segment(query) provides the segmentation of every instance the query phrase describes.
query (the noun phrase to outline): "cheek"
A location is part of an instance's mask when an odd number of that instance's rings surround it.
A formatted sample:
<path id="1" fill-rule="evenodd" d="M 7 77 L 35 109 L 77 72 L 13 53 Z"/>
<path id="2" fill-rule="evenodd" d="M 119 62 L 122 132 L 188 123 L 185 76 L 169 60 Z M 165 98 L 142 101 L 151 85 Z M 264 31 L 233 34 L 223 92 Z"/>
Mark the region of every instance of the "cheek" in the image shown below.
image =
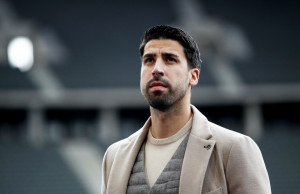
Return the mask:
<path id="1" fill-rule="evenodd" d="M 172 74 L 173 79 L 176 81 L 184 80 L 182 79 L 184 78 L 185 79 L 187 75 L 186 76 L 186 72 L 185 74 L 183 70 L 178 70 L 180 71 L 177 71 L 173 73 Z"/>
<path id="2" fill-rule="evenodd" d="M 146 66 L 142 66 L 141 71 L 141 78 L 145 78 L 153 76 L 152 75 L 152 68 Z"/>
<path id="3" fill-rule="evenodd" d="M 179 85 L 184 86 L 182 85 L 186 86 L 184 85 L 189 84 L 189 82 L 190 78 L 188 73 L 186 71 L 185 74 L 183 69 L 182 71 L 180 71 L 173 75 L 176 75 L 173 77 L 176 84 Z"/>
<path id="4" fill-rule="evenodd" d="M 144 86 L 147 80 L 147 74 L 144 68 L 142 68 L 141 71 L 140 77 L 140 81 L 141 87 L 143 84 Z"/>

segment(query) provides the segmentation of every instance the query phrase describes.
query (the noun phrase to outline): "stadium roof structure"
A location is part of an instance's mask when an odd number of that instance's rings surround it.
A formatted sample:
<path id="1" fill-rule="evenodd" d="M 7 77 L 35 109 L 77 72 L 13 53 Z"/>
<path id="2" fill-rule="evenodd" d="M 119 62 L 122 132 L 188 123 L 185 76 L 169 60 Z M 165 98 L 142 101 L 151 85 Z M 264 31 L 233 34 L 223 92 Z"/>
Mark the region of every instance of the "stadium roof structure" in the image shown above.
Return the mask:
<path id="1" fill-rule="evenodd" d="M 300 68 L 298 56 L 300 41 L 299 11 L 300 3 L 295 1 L 245 1 L 241 2 L 213 0 L 207 1 L 170 1 L 133 1 L 127 2 L 119 0 L 108 1 L 80 0 L 43 1 L 31 0 L 26 1 L 14 0 L 8 2 L 2 0 L 0 8 L 1 15 L 0 24 L 0 39 L 3 43 L 0 50 L 0 106 L 24 106 L 38 100 L 49 105 L 92 106 L 139 106 L 145 104 L 141 96 L 135 97 L 139 90 L 140 64 L 138 48 L 142 32 L 149 27 L 160 24 L 167 24 L 181 27 L 191 33 L 198 43 L 201 51 L 203 62 L 198 86 L 193 89 L 193 100 L 197 103 L 238 103 L 246 101 L 300 101 Z M 4 48 L 13 37 L 18 35 L 27 35 L 32 38 L 34 46 L 38 50 L 35 54 L 37 59 L 33 69 L 25 72 L 9 67 Z"/>

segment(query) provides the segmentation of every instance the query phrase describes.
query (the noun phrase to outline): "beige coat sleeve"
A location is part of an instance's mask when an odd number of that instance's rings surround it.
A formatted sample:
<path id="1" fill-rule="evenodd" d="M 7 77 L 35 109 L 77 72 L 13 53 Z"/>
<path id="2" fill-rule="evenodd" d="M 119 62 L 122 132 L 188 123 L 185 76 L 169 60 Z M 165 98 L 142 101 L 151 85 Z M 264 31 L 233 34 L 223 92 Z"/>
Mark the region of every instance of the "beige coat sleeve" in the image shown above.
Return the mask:
<path id="1" fill-rule="evenodd" d="M 105 194 L 106 193 L 107 181 L 107 177 L 108 179 L 107 174 L 107 152 L 106 152 L 103 158 L 102 169 L 102 177 L 101 190 L 101 194 Z"/>
<path id="2" fill-rule="evenodd" d="M 270 183 L 268 175 L 264 161 L 260 150 L 254 141 L 250 137 L 244 136 L 232 145 L 230 152 L 226 168 L 226 178 L 227 180 L 229 193 L 234 194 L 267 194 L 271 194 L 271 190 Z"/>
<path id="3" fill-rule="evenodd" d="M 102 169 L 102 179 L 101 190 L 101 194 L 106 194 L 107 192 L 107 187 L 109 176 L 113 162 L 115 153 L 116 153 L 115 146 L 116 148 L 116 144 L 111 144 L 113 145 L 109 146 L 105 153 L 103 158 Z"/>

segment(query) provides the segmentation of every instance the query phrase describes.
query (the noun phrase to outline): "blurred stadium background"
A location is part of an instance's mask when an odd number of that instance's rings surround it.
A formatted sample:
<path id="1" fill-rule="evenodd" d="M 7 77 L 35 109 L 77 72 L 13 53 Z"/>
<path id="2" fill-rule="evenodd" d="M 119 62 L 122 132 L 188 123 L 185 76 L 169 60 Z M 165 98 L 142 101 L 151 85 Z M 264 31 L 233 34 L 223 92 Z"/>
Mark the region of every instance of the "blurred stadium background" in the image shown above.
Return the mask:
<path id="1" fill-rule="evenodd" d="M 292 193 L 299 193 L 300 165 L 300 121 L 299 117 L 300 103 L 300 75 L 299 52 L 300 39 L 299 12 L 300 2 L 295 0 L 280 1 L 276 0 L 249 0 L 241 1 L 201 0 L 128 1 L 114 0 L 110 1 L 98 0 L 26 0 L 0 0 L 0 194 L 46 194 L 50 193 L 95 194 L 100 192 L 101 182 L 101 165 L 103 154 L 108 145 L 132 133 L 141 127 L 149 115 L 148 107 L 139 90 L 140 63 L 138 51 L 139 42 L 143 31 L 152 25 L 165 24 L 177 26 L 186 30 L 196 39 L 199 45 L 203 61 L 199 85 L 193 89 L 192 103 L 198 107 L 211 121 L 236 131 L 244 133 L 255 139 L 262 151 L 271 181 L 273 194 Z"/>

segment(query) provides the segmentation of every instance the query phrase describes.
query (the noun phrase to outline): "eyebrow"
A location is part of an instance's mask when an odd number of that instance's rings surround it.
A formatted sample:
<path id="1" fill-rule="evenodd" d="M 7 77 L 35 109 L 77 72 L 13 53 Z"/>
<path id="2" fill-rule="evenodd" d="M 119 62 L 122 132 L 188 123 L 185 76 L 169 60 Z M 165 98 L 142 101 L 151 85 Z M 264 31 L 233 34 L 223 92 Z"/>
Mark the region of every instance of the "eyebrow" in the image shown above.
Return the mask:
<path id="1" fill-rule="evenodd" d="M 163 53 L 161 54 L 165 57 L 172 57 L 179 58 L 179 56 L 175 54 L 171 53 Z"/>
<path id="2" fill-rule="evenodd" d="M 167 53 L 165 52 L 161 54 L 164 56 L 162 57 L 172 57 L 179 58 L 179 56 L 175 54 L 171 53 Z M 144 55 L 143 58 L 151 57 L 155 57 L 157 55 L 153 53 L 148 53 Z"/>
<path id="3" fill-rule="evenodd" d="M 152 53 L 148 53 L 144 55 L 143 58 L 151 57 L 155 57 L 157 55 Z"/>

